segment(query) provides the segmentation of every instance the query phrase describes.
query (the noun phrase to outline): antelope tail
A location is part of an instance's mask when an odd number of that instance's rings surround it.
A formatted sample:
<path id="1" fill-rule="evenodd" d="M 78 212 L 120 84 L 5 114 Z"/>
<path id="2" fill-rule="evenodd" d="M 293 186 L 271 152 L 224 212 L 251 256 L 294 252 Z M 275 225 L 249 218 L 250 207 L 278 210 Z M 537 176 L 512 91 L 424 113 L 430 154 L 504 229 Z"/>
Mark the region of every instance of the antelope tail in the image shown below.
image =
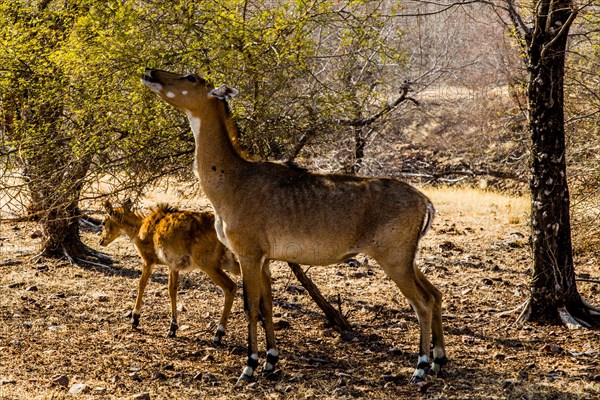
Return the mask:
<path id="1" fill-rule="evenodd" d="M 423 223 L 419 238 L 421 238 L 428 232 L 432 225 L 435 213 L 435 210 L 432 203 L 430 201 L 427 203 L 426 210 L 426 214 Z"/>

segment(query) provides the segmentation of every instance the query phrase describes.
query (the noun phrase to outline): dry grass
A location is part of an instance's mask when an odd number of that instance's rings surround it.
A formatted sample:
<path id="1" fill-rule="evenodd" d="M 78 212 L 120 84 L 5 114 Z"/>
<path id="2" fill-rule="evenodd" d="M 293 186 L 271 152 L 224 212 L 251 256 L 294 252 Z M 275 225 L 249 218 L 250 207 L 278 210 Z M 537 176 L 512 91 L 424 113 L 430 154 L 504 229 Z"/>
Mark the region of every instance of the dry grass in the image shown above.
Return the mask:
<path id="1" fill-rule="evenodd" d="M 512 225 L 527 223 L 530 204 L 529 198 L 525 196 L 519 196 L 509 195 L 491 190 L 482 190 L 468 187 L 462 188 L 453 186 L 451 187 L 438 187 L 432 188 L 428 187 L 422 189 L 431 199 L 438 209 L 449 209 L 453 214 L 457 213 L 461 216 L 470 216 L 478 218 L 487 218 L 491 216 L 499 218 L 500 222 Z"/>
<path id="2" fill-rule="evenodd" d="M 260 378 L 252 385 L 238 389 L 232 385 L 245 363 L 246 322 L 238 295 L 223 346 L 215 349 L 211 342 L 222 305 L 222 294 L 199 272 L 184 274 L 180 287 L 180 330 L 176 339 L 165 339 L 169 323 L 165 268 L 158 268 L 146 292 L 139 332 L 131 329 L 126 313 L 132 308 L 139 271 L 139 259 L 132 244 L 122 238 L 107 249 L 117 262 L 113 267 L 83 268 L 49 260 L 31 261 L 37 241 L 28 237 L 38 227 L 30 223 L 0 224 L 0 323 L 0 399 L 71 399 L 68 388 L 80 382 L 88 388 L 77 398 L 94 399 L 131 399 L 135 393 L 148 392 L 152 399 L 300 399 L 413 399 L 600 399 L 600 332 L 570 331 L 561 327 L 513 326 L 517 314 L 500 314 L 514 308 L 526 300 L 529 277 L 527 199 L 472 189 L 424 188 L 439 210 L 432 232 L 424 238 L 418 261 L 430 279 L 444 292 L 444 322 L 450 363 L 425 394 L 407 383 L 416 361 L 418 330 L 415 316 L 397 289 L 372 260 L 355 268 L 345 265 L 309 268 L 309 275 L 331 301 L 341 300 L 341 307 L 355 328 L 356 340 L 345 341 L 325 323 L 321 313 L 306 293 L 292 289 L 297 283 L 286 265 L 275 262 L 272 268 L 276 319 L 288 320 L 290 328 L 277 332 L 282 355 L 280 376 L 273 381 Z M 580 290 L 591 303 L 600 304 L 599 284 L 581 283 Z M 594 259 L 579 259 L 578 272 L 597 276 Z M 190 209 L 207 205 L 205 199 L 181 200 Z M 69 376 L 67 388 L 52 384 L 55 375 Z M 85 241 L 95 247 L 97 236 L 85 232 Z M 159 191 L 146 204 L 164 200 Z M 91 204 L 90 208 L 100 210 L 100 206 Z"/>

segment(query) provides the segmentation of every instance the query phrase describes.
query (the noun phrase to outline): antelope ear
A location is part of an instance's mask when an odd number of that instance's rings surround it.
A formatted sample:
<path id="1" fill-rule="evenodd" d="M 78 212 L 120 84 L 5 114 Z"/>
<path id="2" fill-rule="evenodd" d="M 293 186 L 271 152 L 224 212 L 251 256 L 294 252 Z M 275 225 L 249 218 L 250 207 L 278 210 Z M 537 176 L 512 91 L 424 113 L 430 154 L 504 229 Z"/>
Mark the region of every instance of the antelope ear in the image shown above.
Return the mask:
<path id="1" fill-rule="evenodd" d="M 112 215 L 114 212 L 113 206 L 109 200 L 105 200 L 104 204 L 103 204 L 106 211 L 109 215 Z"/>
<path id="2" fill-rule="evenodd" d="M 131 210 L 133 206 L 133 203 L 130 198 L 127 198 L 123 203 L 123 208 L 128 211 L 132 211 Z"/>
<path id="3" fill-rule="evenodd" d="M 232 98 L 240 92 L 237 89 L 224 85 L 212 90 L 210 93 L 210 95 L 214 96 L 223 100 L 227 100 Z"/>

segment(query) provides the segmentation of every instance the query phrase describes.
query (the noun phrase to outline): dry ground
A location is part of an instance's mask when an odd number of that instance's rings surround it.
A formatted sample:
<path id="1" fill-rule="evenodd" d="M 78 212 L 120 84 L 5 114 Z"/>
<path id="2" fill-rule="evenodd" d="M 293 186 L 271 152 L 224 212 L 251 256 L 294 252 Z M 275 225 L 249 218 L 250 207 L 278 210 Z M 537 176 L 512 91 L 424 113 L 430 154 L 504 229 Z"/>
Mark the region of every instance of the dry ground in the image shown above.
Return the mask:
<path id="1" fill-rule="evenodd" d="M 444 294 L 444 318 L 449 365 L 424 393 L 407 382 L 416 363 L 418 330 L 415 316 L 397 289 L 372 260 L 359 256 L 360 266 L 310 267 L 308 274 L 331 301 L 339 302 L 354 327 L 355 339 L 345 342 L 337 331 L 327 326 L 321 312 L 301 288 L 285 264 L 275 262 L 272 268 L 276 319 L 289 321 L 290 327 L 277 332 L 281 352 L 280 373 L 274 381 L 261 378 L 242 389 L 232 386 L 245 363 L 246 324 L 239 293 L 222 347 L 213 347 L 211 342 L 224 299 L 220 291 L 199 272 L 184 274 L 179 293 L 181 328 L 176 339 L 165 339 L 169 323 L 165 268 L 158 268 L 147 289 L 139 331 L 131 330 L 127 314 L 134 301 L 140 263 L 132 244 L 123 237 L 106 250 L 116 261 L 112 267 L 81 268 L 62 261 L 34 260 L 39 239 L 29 238 L 38 227 L 34 223 L 1 222 L 0 235 L 0 399 L 62 399 L 75 398 L 104 399 L 131 398 L 140 393 L 148 393 L 150 399 L 301 399 L 414 399 L 600 399 L 600 331 L 570 330 L 559 326 L 513 325 L 517 313 L 501 313 L 515 308 L 526 299 L 530 265 L 527 238 L 527 199 L 467 189 L 425 189 L 439 212 L 431 232 L 423 241 L 418 261 L 430 279 Z M 578 257 L 578 275 L 598 278 L 596 260 Z M 582 282 L 578 285 L 585 298 L 596 305 L 600 304 L 599 284 Z M 84 232 L 84 241 L 96 248 L 97 238 L 93 232 Z M 68 392 L 76 384 L 86 385 L 78 396 Z M 207 203 L 201 199 L 184 203 L 188 208 Z M 52 379 L 64 374 L 64 388 Z M 99 206 L 90 205 L 90 211 L 99 212 Z M 144 204 L 152 204 L 157 195 Z"/>

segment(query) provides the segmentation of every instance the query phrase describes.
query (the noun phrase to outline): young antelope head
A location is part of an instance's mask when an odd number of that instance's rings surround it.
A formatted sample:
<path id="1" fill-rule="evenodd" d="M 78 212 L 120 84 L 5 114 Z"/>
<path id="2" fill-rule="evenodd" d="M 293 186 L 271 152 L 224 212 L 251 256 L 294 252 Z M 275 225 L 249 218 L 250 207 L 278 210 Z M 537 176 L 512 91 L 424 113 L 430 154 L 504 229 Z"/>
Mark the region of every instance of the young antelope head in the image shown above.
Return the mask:
<path id="1" fill-rule="evenodd" d="M 203 78 L 196 74 L 178 74 L 160 70 L 146 69 L 141 82 L 152 91 L 156 93 L 166 102 L 189 115 L 196 114 L 205 102 L 211 97 L 216 97 L 222 99 L 228 99 L 234 96 L 239 92 L 235 89 L 227 86 L 222 86 L 216 89 Z"/>
<path id="2" fill-rule="evenodd" d="M 126 221 L 132 217 L 137 218 L 131 209 L 133 203 L 129 200 L 126 200 L 122 207 L 113 208 L 112 204 L 107 199 L 104 204 L 106 214 L 103 220 L 102 225 L 103 229 L 101 235 L 99 245 L 104 247 L 108 245 L 121 235 L 126 233 L 125 229 L 127 225 Z"/>

